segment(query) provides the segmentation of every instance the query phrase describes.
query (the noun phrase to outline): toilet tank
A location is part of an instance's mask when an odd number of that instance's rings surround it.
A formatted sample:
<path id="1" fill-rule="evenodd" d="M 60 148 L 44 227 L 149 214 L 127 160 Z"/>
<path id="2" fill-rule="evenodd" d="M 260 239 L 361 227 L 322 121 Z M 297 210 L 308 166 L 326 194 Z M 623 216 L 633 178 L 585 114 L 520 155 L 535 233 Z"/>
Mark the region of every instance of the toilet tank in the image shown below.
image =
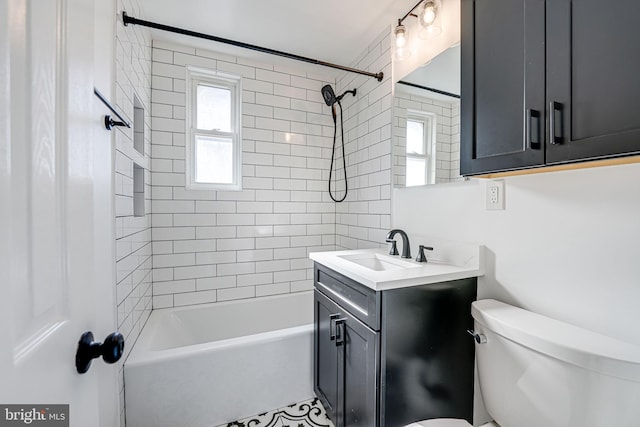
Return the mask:
<path id="1" fill-rule="evenodd" d="M 481 391 L 489 414 L 503 427 L 640 427 L 640 346 L 624 342 L 493 300 L 480 300 L 471 304 L 476 332 L 486 337 L 486 343 L 476 344 L 477 367 Z"/>

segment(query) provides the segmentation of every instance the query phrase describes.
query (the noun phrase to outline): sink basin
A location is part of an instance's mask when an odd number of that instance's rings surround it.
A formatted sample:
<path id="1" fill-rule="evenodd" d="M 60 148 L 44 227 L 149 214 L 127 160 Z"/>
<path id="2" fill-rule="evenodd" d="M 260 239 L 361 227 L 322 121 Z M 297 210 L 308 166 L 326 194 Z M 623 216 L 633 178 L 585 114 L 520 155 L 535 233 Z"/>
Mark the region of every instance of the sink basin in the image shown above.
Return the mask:
<path id="1" fill-rule="evenodd" d="M 422 265 L 413 263 L 389 256 L 378 253 L 357 253 L 359 254 L 345 255 L 340 255 L 338 257 L 375 271 L 388 271 L 419 267 Z"/>
<path id="2" fill-rule="evenodd" d="M 390 255 L 383 248 L 333 251 L 321 252 L 313 252 L 308 255 L 313 261 L 349 278 L 375 291 L 379 291 L 449 281 L 482 275 L 484 272 L 482 268 L 482 252 L 480 246 L 470 244 L 453 246 L 460 255 L 451 258 L 459 260 L 460 264 L 442 261 L 438 259 L 432 259 L 427 263 L 420 263 L 413 260 Z"/>

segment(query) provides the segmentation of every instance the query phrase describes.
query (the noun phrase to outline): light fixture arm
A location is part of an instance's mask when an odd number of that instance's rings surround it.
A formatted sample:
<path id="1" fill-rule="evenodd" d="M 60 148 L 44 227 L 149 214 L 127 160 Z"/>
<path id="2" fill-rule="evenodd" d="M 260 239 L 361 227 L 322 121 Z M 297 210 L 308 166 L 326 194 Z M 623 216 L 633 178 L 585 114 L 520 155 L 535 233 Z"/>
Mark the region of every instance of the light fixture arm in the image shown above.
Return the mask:
<path id="1" fill-rule="evenodd" d="M 412 14 L 412 13 L 418 6 L 424 2 L 424 0 L 420 0 L 415 6 L 408 11 L 402 18 L 398 19 L 398 25 L 402 25 L 402 23 L 408 16 Z"/>

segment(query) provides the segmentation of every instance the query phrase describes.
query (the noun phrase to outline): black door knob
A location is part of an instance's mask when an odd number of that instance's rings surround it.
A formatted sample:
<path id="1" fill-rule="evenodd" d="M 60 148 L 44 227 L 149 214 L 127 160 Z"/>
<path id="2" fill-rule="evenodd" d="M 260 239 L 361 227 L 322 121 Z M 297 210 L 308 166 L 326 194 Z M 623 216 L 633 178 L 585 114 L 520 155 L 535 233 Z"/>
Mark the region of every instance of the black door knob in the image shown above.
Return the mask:
<path id="1" fill-rule="evenodd" d="M 101 356 L 105 362 L 111 364 L 117 362 L 122 356 L 124 348 L 124 336 L 118 332 L 114 332 L 106 337 L 103 343 L 95 342 L 92 332 L 88 331 L 81 335 L 76 354 L 76 364 L 77 372 L 81 374 L 86 373 L 90 367 L 93 359 Z"/>

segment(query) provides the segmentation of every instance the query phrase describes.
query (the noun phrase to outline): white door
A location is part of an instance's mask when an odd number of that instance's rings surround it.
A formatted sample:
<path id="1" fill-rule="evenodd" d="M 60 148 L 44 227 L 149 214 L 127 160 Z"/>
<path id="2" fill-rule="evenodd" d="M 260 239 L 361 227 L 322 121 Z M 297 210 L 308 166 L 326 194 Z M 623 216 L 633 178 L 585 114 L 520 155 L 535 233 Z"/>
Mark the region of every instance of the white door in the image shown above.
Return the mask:
<path id="1" fill-rule="evenodd" d="M 0 7 L 0 404 L 69 404 L 71 426 L 99 426 L 106 418 L 98 404 L 106 400 L 118 412 L 116 396 L 105 400 L 103 390 L 114 390 L 115 374 L 106 375 L 100 359 L 93 360 L 94 368 L 82 376 L 75 371 L 75 356 L 77 343 L 82 333 L 91 329 L 100 342 L 111 330 L 96 330 L 97 326 L 114 325 L 112 301 L 99 302 L 112 288 L 110 138 L 100 126 L 100 115 L 104 114 L 94 97 L 94 2 L 85 0 L 2 0 Z"/>

